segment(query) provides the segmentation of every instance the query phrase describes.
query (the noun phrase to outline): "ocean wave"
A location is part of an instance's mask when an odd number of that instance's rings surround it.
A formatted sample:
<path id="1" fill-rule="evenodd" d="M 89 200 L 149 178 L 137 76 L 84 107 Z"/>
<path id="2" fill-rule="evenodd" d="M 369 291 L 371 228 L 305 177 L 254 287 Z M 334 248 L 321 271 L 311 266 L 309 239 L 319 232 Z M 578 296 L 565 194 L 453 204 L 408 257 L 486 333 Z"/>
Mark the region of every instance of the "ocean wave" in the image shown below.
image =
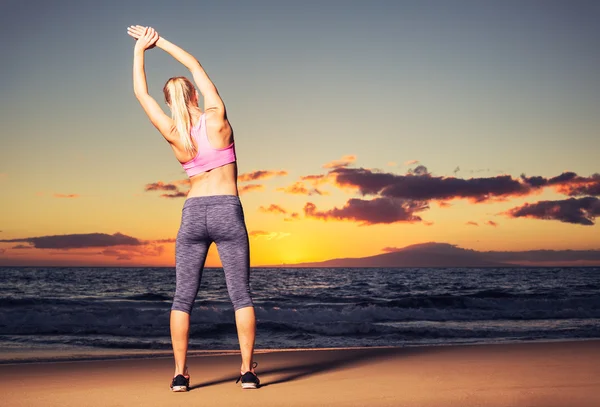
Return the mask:
<path id="1" fill-rule="evenodd" d="M 147 292 L 147 293 L 133 295 L 124 297 L 124 299 L 128 300 L 139 301 L 172 301 L 172 296 L 169 296 L 155 293 L 151 293 Z"/>
<path id="2" fill-rule="evenodd" d="M 347 324 L 371 324 L 381 322 L 437 321 L 539 320 L 584 319 L 600 318 L 600 298 L 595 297 L 549 301 L 539 299 L 519 300 L 464 298 L 459 303 L 445 299 L 412 299 L 408 302 L 380 305 L 339 305 L 304 307 L 266 307 L 256 304 L 255 309 L 258 320 L 262 323 L 280 324 L 297 328 L 322 324 L 340 325 Z M 117 304 L 108 302 L 78 307 L 62 304 L 51 306 L 37 304 L 26 307 L 0 308 L 0 334 L 94 334 L 107 333 L 125 336 L 159 336 L 167 333 L 170 308 L 170 302 L 159 302 L 153 307 L 140 307 L 134 302 L 121 302 Z M 191 316 L 192 329 L 206 330 L 211 336 L 225 332 L 232 332 L 234 314 L 230 305 L 196 305 Z M 434 307 L 429 301 L 438 301 Z"/>

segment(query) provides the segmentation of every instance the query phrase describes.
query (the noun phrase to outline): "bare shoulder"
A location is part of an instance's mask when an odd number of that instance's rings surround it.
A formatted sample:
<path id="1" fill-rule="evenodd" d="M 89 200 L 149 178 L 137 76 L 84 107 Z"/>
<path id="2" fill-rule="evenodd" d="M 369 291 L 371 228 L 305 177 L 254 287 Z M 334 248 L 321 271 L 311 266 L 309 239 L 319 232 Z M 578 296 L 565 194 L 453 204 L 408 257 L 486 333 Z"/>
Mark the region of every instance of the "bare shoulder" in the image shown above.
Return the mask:
<path id="1" fill-rule="evenodd" d="M 158 129 L 169 144 L 179 148 L 180 146 L 179 145 L 181 141 L 180 136 L 179 138 L 179 133 L 174 123 L 170 123 L 169 125 L 165 126 L 161 129 L 161 128 Z"/>
<path id="2" fill-rule="evenodd" d="M 214 108 L 205 110 L 205 118 L 207 129 L 209 129 L 211 133 L 220 135 L 226 137 L 230 135 L 232 131 L 231 126 L 223 109 L 217 108 Z"/>

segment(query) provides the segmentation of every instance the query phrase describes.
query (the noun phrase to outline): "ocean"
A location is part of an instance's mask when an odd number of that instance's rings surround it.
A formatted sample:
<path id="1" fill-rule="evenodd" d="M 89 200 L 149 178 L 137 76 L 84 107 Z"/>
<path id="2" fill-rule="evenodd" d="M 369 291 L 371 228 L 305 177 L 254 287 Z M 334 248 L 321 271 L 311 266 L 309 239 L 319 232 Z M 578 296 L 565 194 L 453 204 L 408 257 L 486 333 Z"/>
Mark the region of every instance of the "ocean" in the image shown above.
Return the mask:
<path id="1" fill-rule="evenodd" d="M 251 285 L 257 318 L 256 350 L 269 349 L 476 344 L 524 341 L 544 341 L 600 338 L 600 268 L 514 268 L 252 268 Z M 89 349 L 119 351 L 166 351 L 170 349 L 169 314 L 175 281 L 174 268 L 0 267 L 0 362 L 7 354 L 37 349 L 59 350 L 68 356 L 70 350 Z M 227 294 L 222 268 L 208 268 L 204 270 L 202 283 L 191 318 L 190 350 L 238 350 L 233 310 Z"/>

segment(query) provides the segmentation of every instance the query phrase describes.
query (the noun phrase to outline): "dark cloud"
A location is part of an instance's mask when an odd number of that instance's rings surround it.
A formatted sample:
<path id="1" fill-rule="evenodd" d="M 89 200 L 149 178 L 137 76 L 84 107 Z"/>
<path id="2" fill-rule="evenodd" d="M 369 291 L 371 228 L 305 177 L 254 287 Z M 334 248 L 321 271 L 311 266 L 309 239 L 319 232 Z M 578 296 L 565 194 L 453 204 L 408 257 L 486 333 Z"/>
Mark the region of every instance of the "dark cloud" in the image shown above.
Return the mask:
<path id="1" fill-rule="evenodd" d="M 180 185 L 189 185 L 189 180 L 181 180 L 175 181 L 171 183 L 165 183 L 160 181 L 153 183 L 147 184 L 144 189 L 146 192 L 151 191 L 168 191 L 160 195 L 161 198 L 178 198 L 187 197 L 187 192 L 182 191 L 178 190 Z"/>
<path id="2" fill-rule="evenodd" d="M 497 223 L 491 220 L 489 220 L 484 223 L 490 226 L 497 227 L 498 225 Z"/>
<path id="3" fill-rule="evenodd" d="M 478 226 L 478 223 L 473 221 L 469 221 L 465 223 L 467 224 L 465 225 Z"/>
<path id="4" fill-rule="evenodd" d="M 258 170 L 252 172 L 240 174 L 238 177 L 238 181 L 242 182 L 259 180 L 262 179 L 266 179 L 278 176 L 284 176 L 288 175 L 288 172 L 284 170 L 272 171 L 274 170 Z"/>
<path id="5" fill-rule="evenodd" d="M 600 181 L 594 184 L 590 184 L 574 186 L 562 187 L 558 189 L 559 192 L 569 196 L 600 196 Z"/>
<path id="6" fill-rule="evenodd" d="M 514 178 L 508 175 L 464 179 L 452 177 L 442 177 L 434 176 L 428 172 L 426 167 L 420 165 L 405 175 L 399 175 L 360 168 L 338 168 L 331 171 L 330 176 L 334 177 L 336 185 L 343 188 L 354 188 L 364 195 L 376 195 L 393 198 L 421 200 L 435 200 L 468 199 L 472 202 L 483 202 L 491 199 L 500 200 L 515 196 L 524 196 L 545 187 L 555 187 L 557 191 L 571 196 L 596 195 L 600 194 L 600 174 L 595 174 L 589 177 L 582 177 L 572 172 L 566 172 L 556 177 L 548 178 L 538 176 L 530 177 L 523 175 L 519 178 Z"/>
<path id="7" fill-rule="evenodd" d="M 412 175 L 421 176 L 426 175 L 430 175 L 427 169 L 424 165 L 419 165 L 413 169 L 409 170 L 408 173 Z"/>
<path id="8" fill-rule="evenodd" d="M 353 169 L 345 168 L 332 171 L 336 178 L 336 183 L 343 187 L 355 187 L 364 195 L 375 194 L 392 198 L 423 200 L 446 200 L 458 198 L 467 198 L 474 202 L 481 202 L 495 197 L 527 195 L 533 189 L 528 185 L 507 175 L 484 178 L 461 179 L 452 177 L 436 177 L 427 172 L 426 167 L 420 166 L 411 173 L 406 175 L 399 175 L 387 173 L 375 172 L 368 169 Z"/>
<path id="9" fill-rule="evenodd" d="M 164 183 L 161 181 L 159 181 L 155 183 L 151 183 L 146 185 L 144 190 L 147 191 L 178 191 L 178 186 L 173 183 Z"/>
<path id="10" fill-rule="evenodd" d="M 160 197 L 165 198 L 182 198 L 187 197 L 187 192 L 177 191 L 179 192 L 165 194 L 161 194 Z"/>
<path id="11" fill-rule="evenodd" d="M 338 186 L 356 188 L 364 195 L 372 195 L 377 194 L 384 188 L 394 183 L 398 176 L 390 173 L 376 172 L 366 169 L 360 168 L 356 169 L 352 168 L 341 168 L 330 171 L 330 174 L 335 178 L 335 182 Z"/>
<path id="12" fill-rule="evenodd" d="M 531 204 L 527 203 L 521 206 L 513 208 L 506 212 L 507 215 L 514 218 L 521 217 L 550 220 L 556 220 L 567 223 L 586 225 L 594 225 L 595 217 L 600 216 L 600 199 L 593 197 L 586 197 L 582 198 L 572 198 L 564 200 L 550 201 L 541 201 Z"/>
<path id="13" fill-rule="evenodd" d="M 103 233 L 90 233 L 88 234 L 79 234 L 59 235 L 32 237 L 18 239 L 0 240 L 0 242 L 26 242 L 38 249 L 68 249 L 94 247 L 106 247 L 122 245 L 135 246 L 144 244 L 136 238 L 118 233 L 111 235 Z"/>
<path id="14" fill-rule="evenodd" d="M 527 177 L 525 174 L 521 175 L 521 179 L 526 183 L 537 188 L 546 187 L 554 187 L 558 193 L 570 196 L 600 196 L 600 174 L 596 173 L 588 177 L 582 177 L 573 172 L 565 172 L 555 177 L 549 178 L 538 176 Z"/>
<path id="15" fill-rule="evenodd" d="M 557 186 L 557 192 L 570 196 L 600 196 L 600 174 L 596 173 L 589 177 L 577 177 L 573 179 L 570 183 L 564 183 Z"/>
<path id="16" fill-rule="evenodd" d="M 28 245 L 18 244 L 20 245 L 16 245 L 11 248 L 14 249 L 29 249 L 34 247 L 32 245 Z"/>
<path id="17" fill-rule="evenodd" d="M 388 224 L 398 222 L 418 222 L 422 219 L 414 213 L 430 208 L 426 202 L 403 200 L 383 197 L 370 200 L 354 199 L 350 199 L 343 208 L 336 208 L 324 211 L 319 211 L 313 203 L 307 203 L 304 207 L 304 212 L 306 217 L 324 220 L 334 219 L 335 220 L 348 220 L 361 223 L 363 225 L 379 224 L 381 223 Z"/>

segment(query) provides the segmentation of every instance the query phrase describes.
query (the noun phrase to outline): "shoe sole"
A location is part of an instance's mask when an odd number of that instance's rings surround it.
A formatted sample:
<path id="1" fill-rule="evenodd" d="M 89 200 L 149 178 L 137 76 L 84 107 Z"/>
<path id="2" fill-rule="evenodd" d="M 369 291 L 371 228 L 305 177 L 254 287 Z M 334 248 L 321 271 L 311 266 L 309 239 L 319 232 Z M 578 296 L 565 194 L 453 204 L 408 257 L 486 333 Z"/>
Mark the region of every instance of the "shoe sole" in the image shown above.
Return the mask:
<path id="1" fill-rule="evenodd" d="M 242 383 L 241 386 L 244 389 L 257 389 L 257 385 L 254 383 Z"/>
<path id="2" fill-rule="evenodd" d="M 187 387 L 185 386 L 173 386 L 171 389 L 171 391 L 176 392 L 184 392 L 188 391 Z"/>

